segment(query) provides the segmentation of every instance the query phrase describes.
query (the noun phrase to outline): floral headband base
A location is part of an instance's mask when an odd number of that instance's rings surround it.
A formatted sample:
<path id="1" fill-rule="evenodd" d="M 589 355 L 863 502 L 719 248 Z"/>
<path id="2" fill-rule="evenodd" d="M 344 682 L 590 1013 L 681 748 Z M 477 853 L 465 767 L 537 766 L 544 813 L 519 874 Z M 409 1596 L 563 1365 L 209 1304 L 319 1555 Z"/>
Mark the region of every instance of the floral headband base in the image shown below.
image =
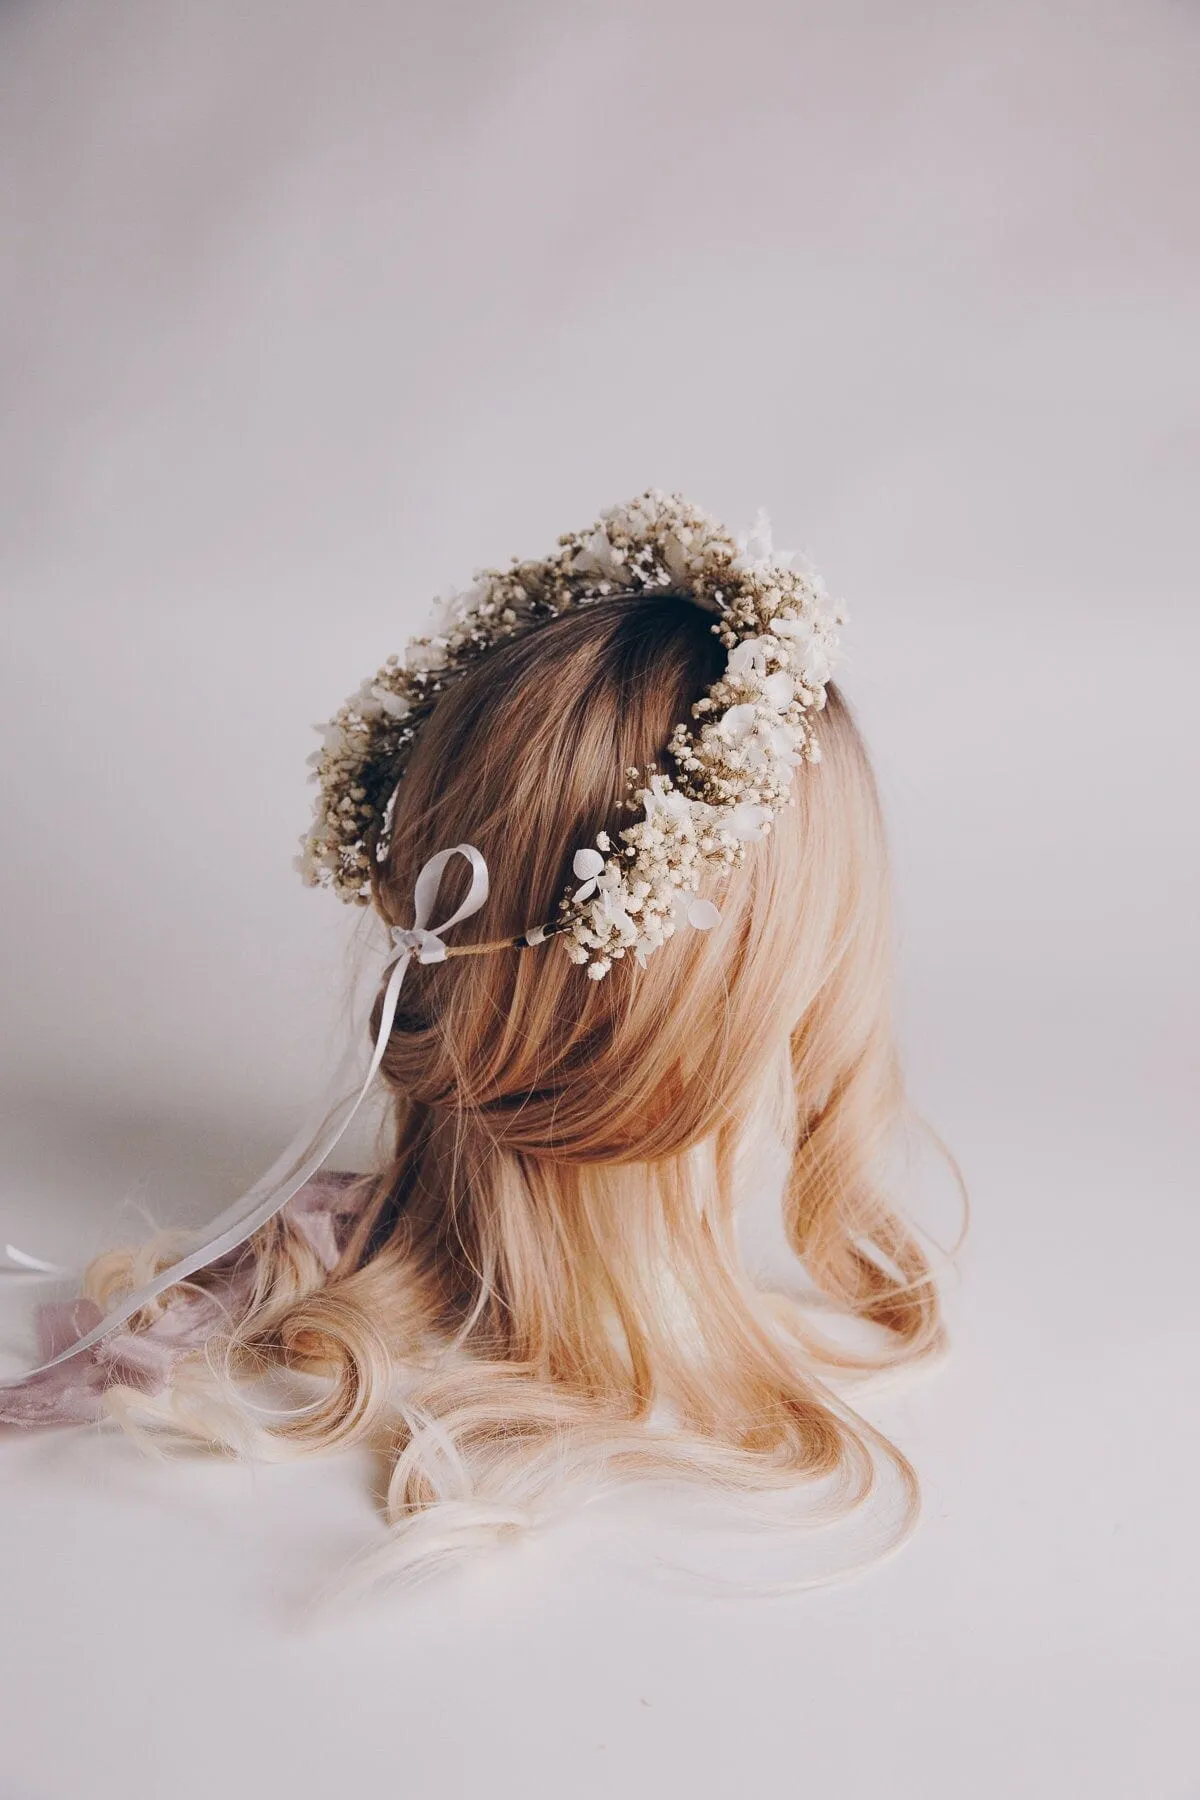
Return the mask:
<path id="1" fill-rule="evenodd" d="M 680 496 L 652 490 L 608 512 L 587 532 L 564 535 L 552 557 L 479 573 L 469 589 L 444 601 L 436 634 L 411 640 L 403 657 L 392 656 L 322 730 L 323 744 L 310 760 L 319 789 L 313 822 L 296 864 L 308 885 L 328 887 L 347 903 L 366 904 L 371 900 L 371 866 L 386 859 L 397 788 L 422 725 L 443 692 L 496 644 L 532 631 L 565 611 L 618 597 L 679 594 L 713 616 L 712 630 L 729 654 L 721 676 L 674 729 L 666 746 L 670 769 L 628 769 L 625 808 L 632 822 L 575 851 L 573 884 L 562 896 L 556 917 L 507 942 L 530 946 L 559 935 L 570 958 L 598 980 L 627 954 L 640 964 L 683 925 L 709 929 L 721 915 L 700 889 L 743 863 L 747 844 L 763 838 L 790 797 L 795 768 L 821 758 L 812 720 L 823 708 L 845 614 L 830 601 L 817 573 L 772 550 L 769 525 L 761 512 L 752 531 L 736 537 Z"/>

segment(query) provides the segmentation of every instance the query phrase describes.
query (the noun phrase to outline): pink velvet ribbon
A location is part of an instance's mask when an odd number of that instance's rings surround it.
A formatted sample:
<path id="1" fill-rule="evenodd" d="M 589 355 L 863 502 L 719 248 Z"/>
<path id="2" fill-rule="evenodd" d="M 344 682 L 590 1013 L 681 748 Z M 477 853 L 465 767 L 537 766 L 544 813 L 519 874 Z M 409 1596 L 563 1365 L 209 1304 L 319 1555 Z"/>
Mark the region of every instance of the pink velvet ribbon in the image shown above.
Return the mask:
<path id="1" fill-rule="evenodd" d="M 80 1352 L 76 1347 L 103 1319 L 100 1307 L 86 1296 L 49 1302 L 37 1309 L 36 1320 L 39 1354 L 47 1366 L 0 1390 L 0 1422 L 22 1426 L 92 1423 L 104 1416 L 104 1390 L 115 1383 L 154 1395 L 168 1384 L 174 1364 L 180 1357 L 201 1349 L 213 1334 L 245 1308 L 253 1285 L 253 1268 L 233 1253 L 210 1268 L 206 1287 L 177 1287 L 156 1319 L 139 1330 L 115 1328 Z M 347 1232 L 362 1203 L 362 1191 L 353 1192 L 358 1178 L 352 1172 L 320 1171 L 280 1211 L 328 1271 L 336 1265 Z"/>

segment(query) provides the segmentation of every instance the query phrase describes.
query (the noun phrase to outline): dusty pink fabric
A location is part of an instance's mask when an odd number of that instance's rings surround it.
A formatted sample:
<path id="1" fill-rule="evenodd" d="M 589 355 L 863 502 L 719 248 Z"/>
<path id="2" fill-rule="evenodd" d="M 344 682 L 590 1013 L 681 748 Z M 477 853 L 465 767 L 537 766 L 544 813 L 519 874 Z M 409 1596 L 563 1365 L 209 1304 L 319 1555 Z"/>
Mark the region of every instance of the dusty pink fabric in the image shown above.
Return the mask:
<path id="1" fill-rule="evenodd" d="M 102 1417 L 104 1388 L 116 1382 L 156 1394 L 166 1384 L 175 1358 L 201 1347 L 229 1314 L 238 1312 L 248 1298 L 253 1273 L 237 1251 L 214 1266 L 205 1290 L 179 1289 L 158 1318 L 140 1332 L 119 1327 L 92 1349 L 16 1386 L 0 1390 L 0 1423 L 25 1425 L 89 1423 Z M 347 1232 L 362 1200 L 349 1191 L 357 1176 L 343 1171 L 318 1171 L 283 1208 L 282 1215 L 305 1240 L 327 1270 L 335 1265 Z M 75 1342 L 102 1319 L 99 1306 L 83 1297 L 44 1304 L 37 1312 L 39 1360 L 44 1362 Z"/>

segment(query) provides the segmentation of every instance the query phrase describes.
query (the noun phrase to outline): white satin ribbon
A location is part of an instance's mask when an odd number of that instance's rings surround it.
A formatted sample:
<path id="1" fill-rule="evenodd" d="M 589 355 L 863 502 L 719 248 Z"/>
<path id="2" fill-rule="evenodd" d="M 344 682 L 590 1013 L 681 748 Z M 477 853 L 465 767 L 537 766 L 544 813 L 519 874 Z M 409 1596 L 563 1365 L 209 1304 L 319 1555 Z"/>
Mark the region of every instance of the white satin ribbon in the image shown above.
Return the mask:
<path id="1" fill-rule="evenodd" d="M 379 1027 L 367 1073 L 355 1097 L 338 1102 L 314 1134 L 308 1121 L 257 1183 L 208 1224 L 204 1241 L 122 1300 L 94 1328 L 57 1355 L 22 1376 L 0 1379 L 0 1388 L 17 1385 L 89 1349 L 156 1297 L 239 1247 L 274 1217 L 325 1162 L 362 1104 L 378 1072 L 393 1025 L 401 986 L 413 954 L 422 963 L 441 962 L 447 953 L 440 935 L 480 910 L 487 901 L 489 882 L 486 862 L 474 845 L 462 844 L 439 851 L 424 864 L 415 883 L 413 927 L 392 929 L 394 966 L 385 991 Z M 471 883 L 465 899 L 451 917 L 431 928 L 429 921 L 445 869 L 454 856 L 464 856 L 471 869 Z M 8 1244 L 6 1253 L 23 1271 L 49 1272 L 54 1268 Z"/>
<path id="2" fill-rule="evenodd" d="M 36 1274 L 42 1276 L 65 1276 L 70 1272 L 61 1266 L 32 1255 L 11 1244 L 4 1244 L 3 1249 L 3 1256 L 11 1266 L 12 1272 Z"/>

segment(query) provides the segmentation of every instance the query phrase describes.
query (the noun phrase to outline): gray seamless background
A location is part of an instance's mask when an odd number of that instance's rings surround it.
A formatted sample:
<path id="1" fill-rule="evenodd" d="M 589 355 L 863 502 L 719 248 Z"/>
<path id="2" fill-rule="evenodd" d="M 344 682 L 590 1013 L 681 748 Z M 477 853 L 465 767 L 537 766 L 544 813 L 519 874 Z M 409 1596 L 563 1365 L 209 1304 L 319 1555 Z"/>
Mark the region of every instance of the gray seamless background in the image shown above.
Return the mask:
<path id="1" fill-rule="evenodd" d="M 915 1096 L 964 1161 L 975 1221 L 949 1293 L 956 1352 L 943 1371 L 869 1405 L 922 1469 L 928 1516 L 914 1544 L 865 1580 L 773 1602 L 707 1594 L 664 1572 L 655 1555 L 744 1577 L 746 1544 L 677 1527 L 674 1503 L 598 1509 L 457 1579 L 309 1628 L 308 1594 L 378 1533 L 366 1464 L 353 1458 L 267 1471 L 152 1461 L 93 1434 L 1 1435 L 7 1586 L 0 1689 L 3 1799 L 282 1793 L 739 1796 L 787 1785 L 821 1797 L 1196 1800 L 1196 1435 L 1194 521 L 1197 460 L 1197 9 L 1191 4 L 673 4 L 238 5 L 232 0 L 25 0 L 0 14 L 0 159 L 4 256 L 2 417 L 3 1227 L 19 1244 L 74 1261 L 141 1219 L 206 1217 L 260 1170 L 320 1088 L 356 948 L 345 911 L 303 891 L 289 865 L 312 798 L 302 778 L 315 722 L 424 620 L 428 597 L 652 484 L 682 489 L 734 524 L 769 506 L 780 542 L 806 548 L 853 611 L 844 681 L 876 752 L 896 850 L 904 1033 Z M 17 1367 L 29 1287 L 4 1284 L 5 1347 Z M 813 1548 L 757 1549 L 759 1578 L 810 1568 Z M 946 1234 L 949 1199 L 932 1172 L 918 1206 Z"/>

